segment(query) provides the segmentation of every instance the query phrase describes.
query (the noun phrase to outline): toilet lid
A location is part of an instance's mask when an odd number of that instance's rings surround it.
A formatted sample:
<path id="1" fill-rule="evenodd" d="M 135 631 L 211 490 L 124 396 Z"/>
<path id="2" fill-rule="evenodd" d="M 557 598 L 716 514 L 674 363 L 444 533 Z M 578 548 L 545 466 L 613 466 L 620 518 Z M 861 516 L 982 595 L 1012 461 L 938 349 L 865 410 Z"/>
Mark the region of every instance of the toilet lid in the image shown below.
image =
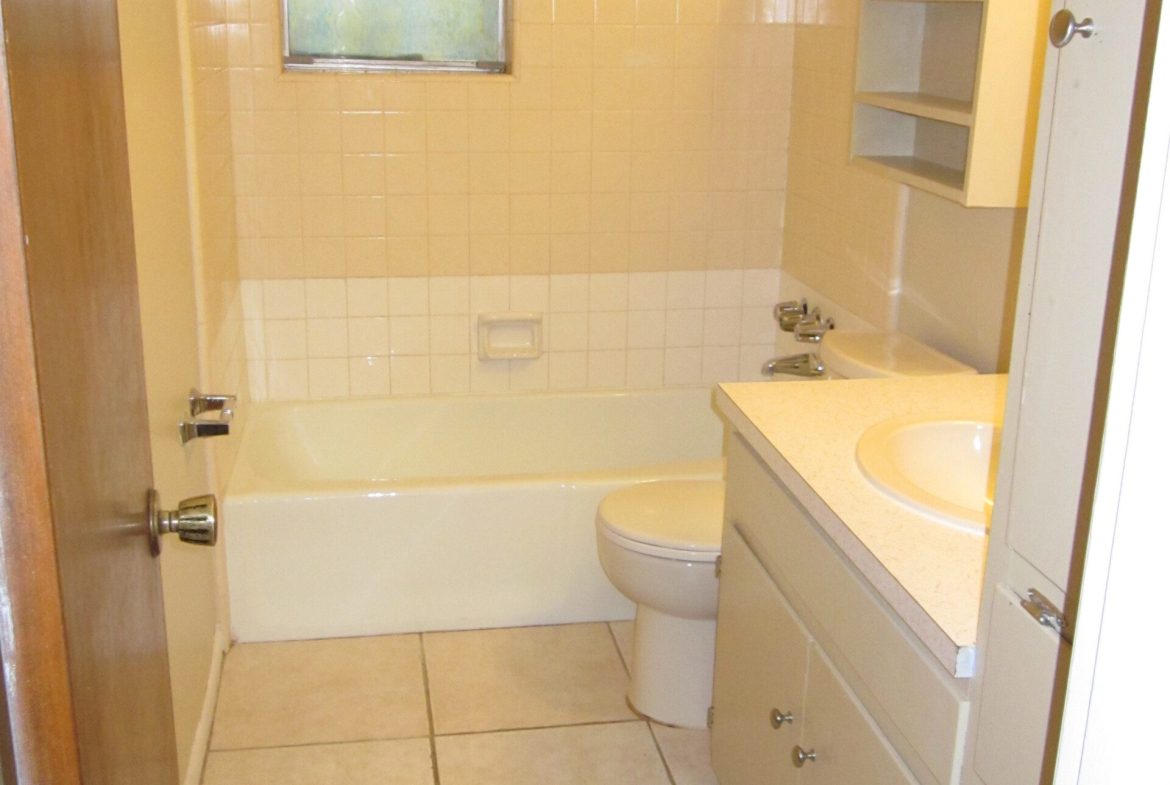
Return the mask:
<path id="1" fill-rule="evenodd" d="M 977 373 L 975 369 L 927 346 L 902 333 L 892 332 L 870 332 L 843 330 L 833 330 L 825 333 L 818 353 L 828 369 L 846 378 L 863 378 Z"/>
<path id="2" fill-rule="evenodd" d="M 715 554 L 720 550 L 723 525 L 724 482 L 720 481 L 688 480 L 684 481 L 662 481 L 637 484 L 607 495 L 598 507 L 598 521 L 608 532 L 637 543 L 684 552 Z"/>

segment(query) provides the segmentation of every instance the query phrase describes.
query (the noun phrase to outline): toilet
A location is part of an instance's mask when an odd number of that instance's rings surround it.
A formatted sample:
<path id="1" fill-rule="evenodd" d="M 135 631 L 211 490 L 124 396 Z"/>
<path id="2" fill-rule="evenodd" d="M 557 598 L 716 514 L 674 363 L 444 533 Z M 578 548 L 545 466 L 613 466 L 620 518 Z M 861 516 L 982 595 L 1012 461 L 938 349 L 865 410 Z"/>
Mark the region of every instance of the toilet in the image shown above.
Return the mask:
<path id="1" fill-rule="evenodd" d="M 689 728 L 706 728 L 712 689 L 718 584 L 715 568 L 722 540 L 724 485 L 720 480 L 653 481 L 630 486 L 608 494 L 599 505 L 596 522 L 599 561 L 612 584 L 637 605 L 628 700 L 633 710 L 662 724 Z M 865 378 L 976 373 L 975 369 L 899 333 L 834 330 L 825 335 L 819 347 L 827 378 Z"/>
<path id="2" fill-rule="evenodd" d="M 608 494 L 599 505 L 596 525 L 599 560 L 613 586 L 637 605 L 628 700 L 635 711 L 665 724 L 692 728 L 705 727 L 711 692 L 718 585 L 714 563 L 720 552 L 723 520 L 724 485 L 722 481 L 681 480 L 640 483 Z"/>

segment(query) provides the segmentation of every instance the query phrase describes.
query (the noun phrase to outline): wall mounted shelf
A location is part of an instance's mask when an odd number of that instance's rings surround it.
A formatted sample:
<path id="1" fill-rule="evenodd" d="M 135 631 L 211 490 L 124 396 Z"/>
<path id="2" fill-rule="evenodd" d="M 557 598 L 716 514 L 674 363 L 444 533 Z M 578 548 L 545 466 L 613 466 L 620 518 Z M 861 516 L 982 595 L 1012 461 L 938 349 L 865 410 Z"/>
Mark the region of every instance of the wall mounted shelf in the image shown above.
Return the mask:
<path id="1" fill-rule="evenodd" d="M 1039 0 L 863 0 L 858 35 L 851 158 L 855 165 L 968 206 L 1016 207 L 1026 204 L 1043 52 L 1044 24 Z"/>

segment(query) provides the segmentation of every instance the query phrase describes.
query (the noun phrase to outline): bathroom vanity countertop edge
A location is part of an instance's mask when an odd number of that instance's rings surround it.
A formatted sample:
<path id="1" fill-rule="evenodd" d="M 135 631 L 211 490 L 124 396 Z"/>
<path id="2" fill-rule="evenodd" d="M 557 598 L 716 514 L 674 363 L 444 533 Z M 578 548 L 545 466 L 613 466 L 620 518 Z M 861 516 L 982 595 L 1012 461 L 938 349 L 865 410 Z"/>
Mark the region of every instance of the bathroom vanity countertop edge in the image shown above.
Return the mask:
<path id="1" fill-rule="evenodd" d="M 863 477 L 854 460 L 855 443 L 862 432 L 871 425 L 897 416 L 998 418 L 1006 391 L 1005 376 L 961 376 L 792 382 L 732 383 L 717 387 L 715 405 L 808 512 L 812 519 L 952 676 L 969 677 L 974 669 L 974 648 L 987 538 L 938 524 L 883 496 Z"/>

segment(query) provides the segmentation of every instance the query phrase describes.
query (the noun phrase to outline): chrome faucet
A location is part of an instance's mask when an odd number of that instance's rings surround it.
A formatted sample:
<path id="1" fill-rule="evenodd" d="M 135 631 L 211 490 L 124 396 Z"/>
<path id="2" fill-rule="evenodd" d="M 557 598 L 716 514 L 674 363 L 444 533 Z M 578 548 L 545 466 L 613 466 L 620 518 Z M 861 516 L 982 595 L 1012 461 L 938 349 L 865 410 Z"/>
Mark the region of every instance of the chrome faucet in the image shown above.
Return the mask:
<path id="1" fill-rule="evenodd" d="M 782 330 L 786 332 L 793 332 L 796 325 L 806 318 L 808 311 L 807 299 L 801 298 L 800 300 L 784 301 L 774 306 L 773 315 Z"/>
<path id="2" fill-rule="evenodd" d="M 817 378 L 825 376 L 825 367 L 819 356 L 814 353 L 806 353 L 773 358 L 769 360 L 763 365 L 761 372 L 766 376 L 772 376 L 780 374 L 811 378 Z"/>
<path id="3" fill-rule="evenodd" d="M 228 435 L 230 431 L 230 421 L 220 420 L 209 420 L 189 419 L 180 422 L 180 433 L 182 442 L 185 443 L 193 439 L 224 435 Z"/>
<path id="4" fill-rule="evenodd" d="M 180 434 L 182 443 L 198 438 L 226 435 L 230 434 L 230 424 L 233 418 L 236 396 L 220 394 L 205 394 L 193 388 L 188 395 L 188 406 L 189 418 L 180 423 Z M 218 420 L 199 419 L 199 415 L 208 412 L 219 412 Z"/>
<path id="5" fill-rule="evenodd" d="M 814 308 L 807 316 L 796 324 L 793 329 L 794 336 L 797 341 L 819 343 L 826 332 L 834 328 L 833 318 L 822 319 L 819 308 Z"/>

